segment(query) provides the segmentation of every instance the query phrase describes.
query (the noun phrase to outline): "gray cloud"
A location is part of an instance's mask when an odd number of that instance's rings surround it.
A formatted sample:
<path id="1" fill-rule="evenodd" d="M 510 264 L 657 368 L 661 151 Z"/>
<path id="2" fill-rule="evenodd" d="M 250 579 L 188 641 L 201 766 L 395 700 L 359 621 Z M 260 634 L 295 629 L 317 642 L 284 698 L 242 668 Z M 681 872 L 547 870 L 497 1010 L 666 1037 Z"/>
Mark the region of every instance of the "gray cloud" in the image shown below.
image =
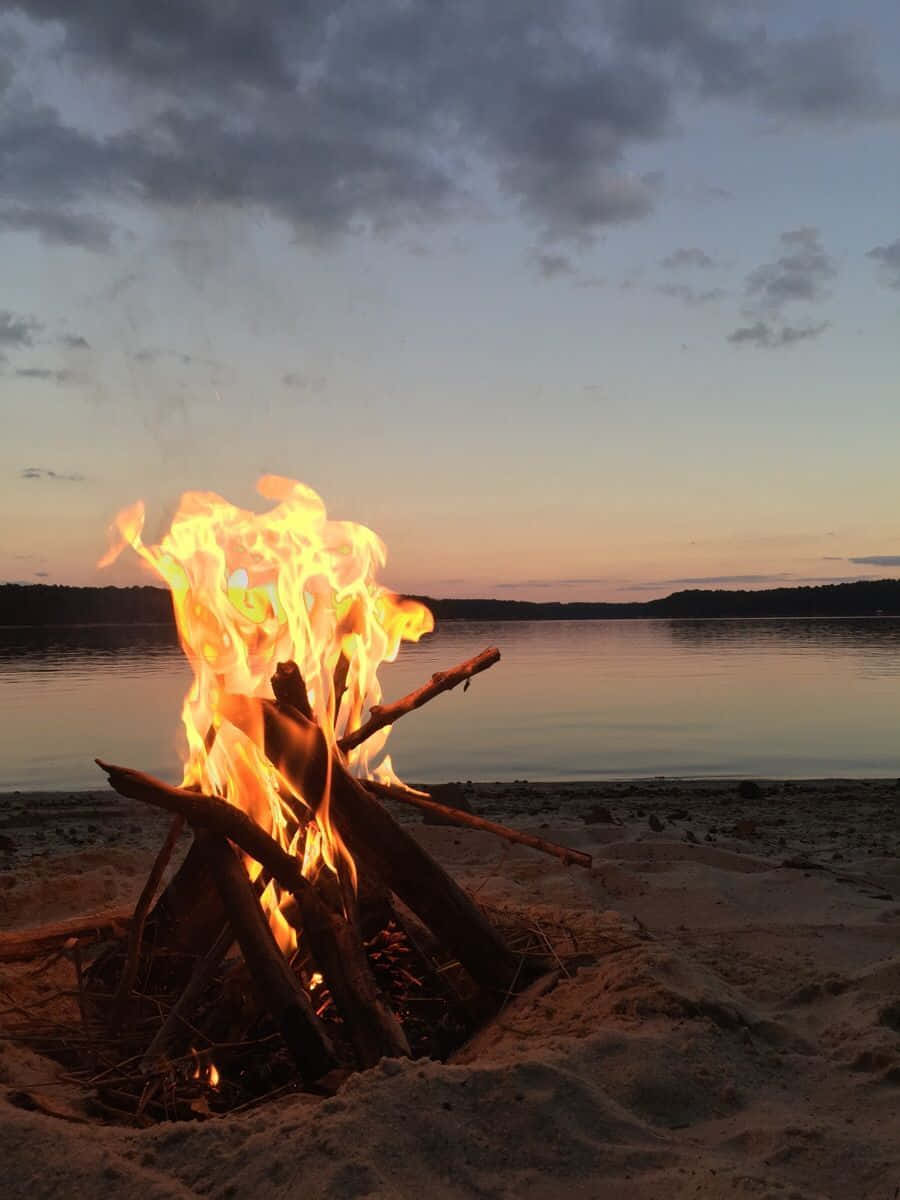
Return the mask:
<path id="1" fill-rule="evenodd" d="M 545 251 L 535 251 L 532 259 L 543 278 L 550 279 L 563 275 L 572 275 L 575 269 L 569 257 L 562 253 Z"/>
<path id="2" fill-rule="evenodd" d="M 26 467 L 21 469 L 19 475 L 20 479 L 39 480 L 48 480 L 60 482 L 85 482 L 86 478 L 83 474 L 76 472 L 58 472 L 48 468 L 38 467 Z"/>
<path id="3" fill-rule="evenodd" d="M 678 248 L 661 261 L 661 265 L 666 269 L 697 268 L 707 269 L 716 266 L 713 258 L 701 249 L 693 247 L 691 248 Z"/>
<path id="4" fill-rule="evenodd" d="M 900 555 L 872 555 L 868 556 L 864 556 L 848 558 L 847 561 L 857 565 L 893 566 L 900 567 Z"/>
<path id="5" fill-rule="evenodd" d="M 61 385 L 81 383 L 85 382 L 85 377 L 82 373 L 67 368 L 59 369 L 40 367 L 30 367 L 28 368 L 20 368 L 15 371 L 15 377 L 23 379 L 45 381 L 51 381 Z"/>
<path id="6" fill-rule="evenodd" d="M 660 285 L 656 290 L 660 293 L 669 297 L 681 300 L 690 306 L 698 306 L 717 301 L 725 297 L 728 293 L 723 289 L 719 288 L 703 289 L 698 289 L 686 284 L 677 284 L 673 283 Z"/>
<path id="7" fill-rule="evenodd" d="M 85 350 L 90 349 L 90 344 L 83 336 L 66 334 L 61 336 L 59 340 L 61 345 L 71 350 Z"/>
<path id="8" fill-rule="evenodd" d="M 834 260 L 824 251 L 818 229 L 805 227 L 781 233 L 779 241 L 782 253 L 775 261 L 761 265 L 746 277 L 745 292 L 752 302 L 771 314 L 777 312 L 786 304 L 794 301 L 816 302 L 827 297 L 826 284 L 837 274 Z"/>
<path id="9" fill-rule="evenodd" d="M 876 246 L 867 252 L 867 257 L 871 258 L 879 265 L 883 277 L 888 287 L 900 290 L 900 237 L 890 244 Z"/>
<path id="10" fill-rule="evenodd" d="M 564 586 L 603 585 L 609 583 L 608 577 L 586 577 L 584 578 L 530 579 L 502 582 L 493 585 L 498 589 L 516 589 L 525 587 L 536 588 L 554 588 Z"/>
<path id="11" fill-rule="evenodd" d="M 33 318 L 17 315 L 6 310 L 0 310 L 0 347 L 15 349 L 27 347 L 33 344 L 35 334 L 41 330 L 42 326 Z"/>
<path id="12" fill-rule="evenodd" d="M 316 242 L 367 226 L 381 232 L 471 210 L 470 180 L 486 172 L 533 227 L 552 238 L 584 243 L 608 225 L 644 217 L 655 205 L 659 180 L 628 171 L 628 153 L 671 132 L 681 97 L 698 92 L 742 101 L 786 118 L 862 119 L 883 115 L 891 107 L 862 42 L 846 34 L 781 39 L 767 33 L 737 0 L 611 0 L 608 6 L 587 9 L 574 0 L 550 6 L 531 0 L 463 0 L 457 5 L 423 3 L 368 5 L 355 0 L 324 6 L 305 0 L 261 0 L 252 6 L 201 0 L 182 4 L 49 0 L 17 0 L 16 10 L 38 25 L 65 67 L 118 88 L 133 124 L 105 137 L 71 124 L 50 106 L 10 86 L 0 128 L 0 164 L 6 195 L 0 226 L 98 250 L 110 244 L 111 226 L 97 211 L 110 202 L 142 203 L 166 209 L 220 206 L 262 211 L 288 223 L 300 238 Z"/>
<path id="13" fill-rule="evenodd" d="M 110 248 L 112 225 L 93 214 L 77 213 L 36 204 L 30 207 L 19 205 L 0 209 L 0 232 L 23 233 L 35 233 L 44 241 L 50 244 L 78 246 L 97 251 L 104 251 Z"/>
<path id="14" fill-rule="evenodd" d="M 840 121 L 889 118 L 900 112 L 897 95 L 889 93 L 881 84 L 870 45 L 852 30 L 819 33 L 780 40 L 770 35 L 760 20 L 759 9 L 736 0 L 618 0 L 614 7 L 616 25 L 625 41 L 655 56 L 673 59 L 702 94 L 725 98 L 744 98 L 778 117 L 822 121 Z"/>
<path id="15" fill-rule="evenodd" d="M 285 372 L 282 376 L 283 385 L 294 390 L 311 392 L 319 395 L 327 389 L 327 380 L 325 376 L 294 370 Z"/>
<path id="16" fill-rule="evenodd" d="M 801 327 L 783 326 L 779 329 L 763 321 L 759 321 L 752 325 L 735 329 L 728 337 L 728 341 L 735 345 L 746 344 L 765 349 L 783 349 L 801 341 L 814 339 L 821 335 L 829 326 L 830 322 L 823 322 L 813 326 Z"/>
<path id="17" fill-rule="evenodd" d="M 777 329 L 767 322 L 759 321 L 752 325 L 735 329 L 728 337 L 729 342 L 736 345 L 749 345 L 764 349 L 783 349 L 802 341 L 815 339 L 829 327 L 830 322 L 823 322 L 813 326 L 799 327 L 783 326 Z"/>

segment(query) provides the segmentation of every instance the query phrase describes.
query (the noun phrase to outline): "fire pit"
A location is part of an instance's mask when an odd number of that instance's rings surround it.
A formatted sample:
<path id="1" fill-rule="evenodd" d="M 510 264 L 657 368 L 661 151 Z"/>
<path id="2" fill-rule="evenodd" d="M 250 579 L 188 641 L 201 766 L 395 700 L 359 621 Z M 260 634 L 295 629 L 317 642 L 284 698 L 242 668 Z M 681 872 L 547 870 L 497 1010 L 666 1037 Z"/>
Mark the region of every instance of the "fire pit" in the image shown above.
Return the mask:
<path id="1" fill-rule="evenodd" d="M 188 493 L 159 545 L 144 543 L 142 503 L 119 514 L 107 563 L 130 546 L 169 585 L 181 643 L 194 672 L 182 711 L 186 751 L 182 785 L 176 788 L 132 769 L 97 761 L 118 793 L 173 813 L 172 823 L 129 923 L 127 937 L 108 941 L 78 976 L 84 1034 L 73 1063 L 93 1085 L 97 1109 L 106 1117 L 140 1121 L 232 1110 L 288 1087 L 329 1092 L 352 1070 L 367 1069 L 384 1057 L 445 1057 L 514 996 L 559 964 L 539 935 L 492 921 L 381 802 L 396 800 L 586 866 L 589 856 L 449 807 L 401 783 L 384 751 L 392 722 L 499 661 L 492 647 L 393 704 L 383 707 L 378 668 L 434 627 L 426 606 L 388 591 L 377 579 L 386 551 L 373 531 L 350 522 L 329 520 L 320 497 L 300 483 L 267 475 L 258 489 L 274 506 L 262 514 L 242 510 L 211 493 Z M 190 850 L 160 896 L 156 896 L 186 824 L 194 831 Z"/>

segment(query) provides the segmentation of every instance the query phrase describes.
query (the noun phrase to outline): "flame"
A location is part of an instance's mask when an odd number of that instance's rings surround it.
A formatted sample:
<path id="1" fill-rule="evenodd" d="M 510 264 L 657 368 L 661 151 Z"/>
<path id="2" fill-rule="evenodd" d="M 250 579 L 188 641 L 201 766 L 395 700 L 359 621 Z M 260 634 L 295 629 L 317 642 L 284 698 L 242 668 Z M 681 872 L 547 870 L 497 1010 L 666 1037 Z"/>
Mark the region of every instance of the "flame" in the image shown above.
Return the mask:
<path id="1" fill-rule="evenodd" d="M 344 862 L 354 879 L 353 861 L 328 819 L 328 796 L 303 796 L 271 765 L 255 742 L 223 718 L 222 705 L 228 694 L 272 698 L 270 680 L 280 662 L 296 661 L 305 682 L 313 715 L 334 755 L 340 738 L 360 727 L 368 710 L 381 701 L 380 664 L 394 660 L 403 641 L 415 641 L 434 628 L 432 614 L 421 603 L 393 594 L 375 580 L 387 557 L 384 545 L 373 531 L 357 523 L 329 520 L 322 500 L 312 489 L 290 479 L 269 475 L 259 479 L 258 492 L 274 506 L 262 514 L 238 508 L 212 492 L 185 493 L 169 528 L 157 546 L 143 542 L 145 510 L 141 501 L 122 511 L 112 525 L 110 548 L 99 565 L 112 563 L 130 545 L 170 589 L 180 641 L 194 673 L 181 713 L 188 744 L 182 784 L 224 797 L 253 817 L 282 847 L 298 857 L 307 878 L 324 868 L 336 872 Z M 386 727 L 347 756 L 347 766 L 357 775 L 369 774 L 369 762 L 382 752 L 390 730 Z M 261 897 L 283 949 L 294 948 L 294 934 L 279 911 L 282 896 L 271 883 Z M 252 879 L 259 873 L 258 864 L 246 863 Z"/>
<path id="2" fill-rule="evenodd" d="M 190 1053 L 194 1061 L 194 1068 L 191 1078 L 195 1080 L 205 1081 L 212 1089 L 217 1090 L 220 1082 L 220 1073 L 212 1061 L 200 1055 L 195 1048 L 191 1046 Z"/>

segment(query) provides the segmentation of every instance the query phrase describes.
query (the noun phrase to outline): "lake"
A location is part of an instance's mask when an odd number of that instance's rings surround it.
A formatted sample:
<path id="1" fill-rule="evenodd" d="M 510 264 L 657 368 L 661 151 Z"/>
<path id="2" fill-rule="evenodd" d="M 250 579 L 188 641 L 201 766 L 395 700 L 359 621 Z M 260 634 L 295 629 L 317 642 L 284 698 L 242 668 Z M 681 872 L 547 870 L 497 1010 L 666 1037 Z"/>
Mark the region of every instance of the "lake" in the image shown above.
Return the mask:
<path id="1" fill-rule="evenodd" d="M 833 620 L 683 620 L 500 622 L 447 621 L 420 645 L 405 647 L 397 661 L 381 671 L 386 703 L 397 698 L 440 670 L 496 644 L 504 658 L 488 672 L 396 723 L 388 744 L 396 770 L 407 781 L 486 780 L 580 780 L 658 776 L 856 777 L 900 775 L 900 618 Z M 178 781 L 179 712 L 191 674 L 169 629 L 146 626 L 0 630 L 0 790 L 77 789 L 102 786 L 94 755 Z"/>

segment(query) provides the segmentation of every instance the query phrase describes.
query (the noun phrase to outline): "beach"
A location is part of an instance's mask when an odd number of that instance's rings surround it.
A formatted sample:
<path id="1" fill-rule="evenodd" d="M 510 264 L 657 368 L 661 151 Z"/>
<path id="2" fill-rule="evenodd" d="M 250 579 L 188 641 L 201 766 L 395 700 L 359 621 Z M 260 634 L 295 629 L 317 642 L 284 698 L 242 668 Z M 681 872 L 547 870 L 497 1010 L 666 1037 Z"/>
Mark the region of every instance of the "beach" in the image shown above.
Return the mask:
<path id="1" fill-rule="evenodd" d="M 69 960 L 0 963 L 0 1142 L 7 1196 L 114 1195 L 127 1198 L 210 1196 L 447 1197 L 777 1197 L 893 1200 L 900 1188 L 900 792 L 895 780 L 768 781 L 651 779 L 617 783 L 463 784 L 473 811 L 593 855 L 589 871 L 473 830 L 423 824 L 411 810 L 397 813 L 482 906 L 542 931 L 571 966 L 511 1005 L 448 1062 L 393 1060 L 351 1078 L 330 1098 L 291 1094 L 238 1115 L 137 1130 L 95 1121 L 60 1066 L 14 1044 L 4 1034 L 16 1010 L 39 1003 L 60 1014 L 73 999 L 52 995 L 73 985 Z M 0 934 L 89 913 L 129 908 L 139 892 L 169 820 L 100 789 L 77 793 L 19 793 L 0 796 Z M 24 1093 L 57 1115 L 22 1108 Z"/>

